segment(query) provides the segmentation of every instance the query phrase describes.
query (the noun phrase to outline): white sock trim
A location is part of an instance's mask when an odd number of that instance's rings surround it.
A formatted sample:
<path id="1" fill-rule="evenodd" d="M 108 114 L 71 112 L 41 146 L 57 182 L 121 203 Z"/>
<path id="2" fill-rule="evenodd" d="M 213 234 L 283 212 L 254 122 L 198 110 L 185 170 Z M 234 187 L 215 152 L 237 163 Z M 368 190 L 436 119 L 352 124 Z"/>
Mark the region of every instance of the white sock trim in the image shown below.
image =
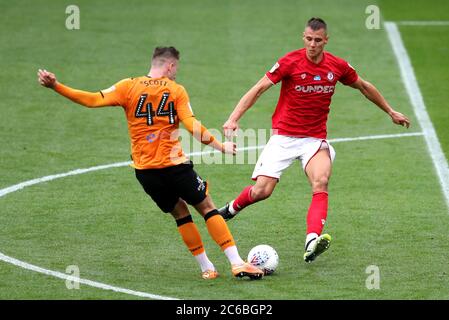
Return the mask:
<path id="1" fill-rule="evenodd" d="M 224 252 L 229 261 L 232 265 L 240 265 L 244 263 L 238 252 L 238 250 L 236 246 L 234 245 L 235 246 L 231 246 L 225 249 Z"/>
<path id="2" fill-rule="evenodd" d="M 233 204 L 235 200 L 232 200 L 229 204 L 229 209 L 228 207 L 229 212 L 233 215 L 235 215 L 238 211 L 235 210 L 233 206 Z"/>
<path id="3" fill-rule="evenodd" d="M 208 270 L 216 270 L 213 264 L 209 259 L 206 254 L 206 252 L 204 252 L 195 256 L 194 256 L 196 260 L 200 266 L 202 272 L 204 272 Z"/>
<path id="4" fill-rule="evenodd" d="M 316 233 L 310 233 L 308 234 L 307 234 L 305 242 L 305 250 L 307 250 L 307 245 L 310 241 L 309 247 L 310 245 L 313 241 L 310 240 L 317 239 L 319 235 Z"/>

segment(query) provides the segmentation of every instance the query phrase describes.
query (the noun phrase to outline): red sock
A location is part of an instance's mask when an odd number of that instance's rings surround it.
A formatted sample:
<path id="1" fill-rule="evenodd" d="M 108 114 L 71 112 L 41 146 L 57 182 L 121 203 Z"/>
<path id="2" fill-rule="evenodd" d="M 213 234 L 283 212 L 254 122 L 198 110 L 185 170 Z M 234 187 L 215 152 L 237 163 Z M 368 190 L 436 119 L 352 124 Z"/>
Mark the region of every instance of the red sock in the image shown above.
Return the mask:
<path id="1" fill-rule="evenodd" d="M 307 234 L 311 233 L 315 233 L 320 235 L 324 226 L 327 217 L 328 205 L 328 192 L 317 192 L 313 194 L 313 195 L 310 207 L 308 212 L 307 219 Z"/>
<path id="2" fill-rule="evenodd" d="M 251 197 L 250 193 L 253 186 L 247 186 L 247 187 L 243 189 L 243 190 L 238 197 L 234 200 L 233 205 L 234 210 L 239 211 L 248 206 L 254 203 L 254 201 Z"/>

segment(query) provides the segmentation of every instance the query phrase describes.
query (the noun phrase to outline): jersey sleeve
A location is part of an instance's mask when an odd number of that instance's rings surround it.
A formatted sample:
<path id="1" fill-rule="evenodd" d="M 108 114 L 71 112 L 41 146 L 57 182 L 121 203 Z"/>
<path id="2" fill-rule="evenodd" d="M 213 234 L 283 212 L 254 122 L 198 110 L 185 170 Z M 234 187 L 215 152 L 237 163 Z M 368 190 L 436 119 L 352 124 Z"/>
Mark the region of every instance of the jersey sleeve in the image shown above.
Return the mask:
<path id="1" fill-rule="evenodd" d="M 128 91 L 131 84 L 132 79 L 131 78 L 127 78 L 120 81 L 108 88 L 109 89 L 101 90 L 100 92 L 103 98 L 107 101 L 111 101 L 111 105 L 119 106 L 123 106 L 125 105 L 128 98 Z"/>
<path id="2" fill-rule="evenodd" d="M 197 139 L 201 142 L 205 144 L 209 144 L 213 142 L 213 141 L 217 139 L 209 132 L 207 128 L 202 125 L 201 122 L 192 116 L 192 117 L 185 118 L 182 122 L 186 129 Z"/>
<path id="3" fill-rule="evenodd" d="M 343 74 L 342 75 L 339 80 L 339 81 L 345 85 L 350 85 L 354 83 L 358 78 L 358 75 L 354 68 L 347 62 L 343 60 L 342 63 Z"/>
<path id="4" fill-rule="evenodd" d="M 175 103 L 177 114 L 180 121 L 182 121 L 187 118 L 195 116 L 194 115 L 190 104 L 189 97 L 184 87 L 180 86 L 177 97 Z"/>
<path id="5" fill-rule="evenodd" d="M 268 72 L 266 72 L 266 75 L 273 84 L 277 84 L 279 82 L 284 78 L 287 76 L 288 64 L 288 60 L 284 57 L 283 57 L 278 60 Z"/>

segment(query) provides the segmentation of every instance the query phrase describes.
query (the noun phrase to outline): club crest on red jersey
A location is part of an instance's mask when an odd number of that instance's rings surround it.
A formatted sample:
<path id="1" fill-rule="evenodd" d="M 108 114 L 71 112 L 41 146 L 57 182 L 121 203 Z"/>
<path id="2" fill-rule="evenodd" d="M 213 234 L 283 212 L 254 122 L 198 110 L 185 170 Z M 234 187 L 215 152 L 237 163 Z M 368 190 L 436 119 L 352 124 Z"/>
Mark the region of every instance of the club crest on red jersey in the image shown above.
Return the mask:
<path id="1" fill-rule="evenodd" d="M 306 73 L 302 73 L 300 77 L 302 77 L 300 78 L 304 80 L 306 77 Z"/>
<path id="2" fill-rule="evenodd" d="M 331 81 L 334 79 L 334 74 L 332 72 L 328 72 L 327 77 L 328 80 Z"/>

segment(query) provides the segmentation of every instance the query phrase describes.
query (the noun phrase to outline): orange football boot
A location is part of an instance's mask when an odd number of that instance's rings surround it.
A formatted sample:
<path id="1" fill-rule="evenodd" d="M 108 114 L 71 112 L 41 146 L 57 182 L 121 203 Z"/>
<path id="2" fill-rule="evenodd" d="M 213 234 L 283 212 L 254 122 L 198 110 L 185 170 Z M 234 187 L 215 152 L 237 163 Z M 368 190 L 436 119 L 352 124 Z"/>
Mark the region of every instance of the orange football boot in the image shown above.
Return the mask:
<path id="1" fill-rule="evenodd" d="M 210 280 L 215 279 L 220 276 L 219 275 L 218 271 L 214 270 L 207 270 L 203 272 L 202 273 L 202 278 L 206 280 Z"/>
<path id="2" fill-rule="evenodd" d="M 239 277 L 239 278 L 247 276 L 251 279 L 253 280 L 260 279 L 264 276 L 264 272 L 260 269 L 256 267 L 249 263 L 245 262 L 244 264 L 238 265 L 232 265 L 232 272 L 235 277 Z"/>

